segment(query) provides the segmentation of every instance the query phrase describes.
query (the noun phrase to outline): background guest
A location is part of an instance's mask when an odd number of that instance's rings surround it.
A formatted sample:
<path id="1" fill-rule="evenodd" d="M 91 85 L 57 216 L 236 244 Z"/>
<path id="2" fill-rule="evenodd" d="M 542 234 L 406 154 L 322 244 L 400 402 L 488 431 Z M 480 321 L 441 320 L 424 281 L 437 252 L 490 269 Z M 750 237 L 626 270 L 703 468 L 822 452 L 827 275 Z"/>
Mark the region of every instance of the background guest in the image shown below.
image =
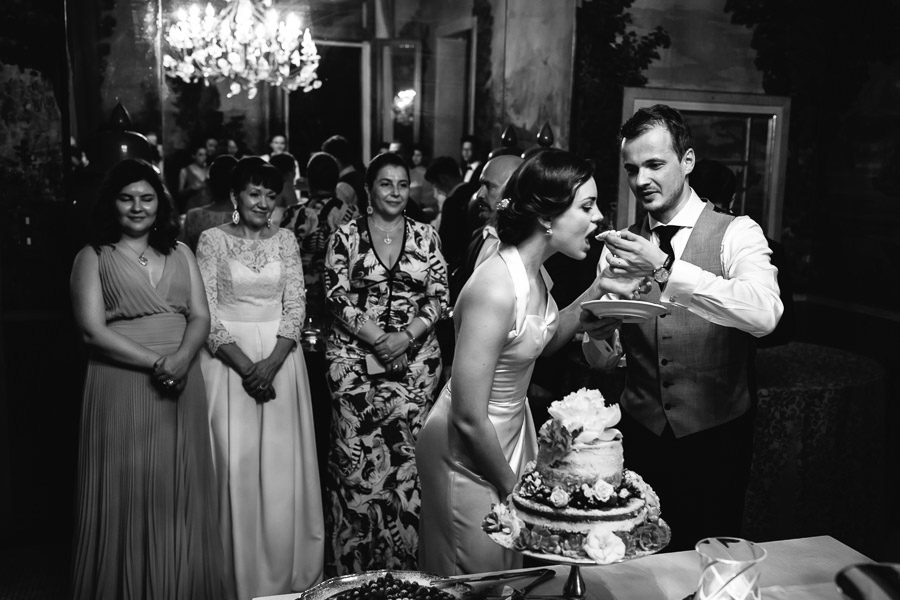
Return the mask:
<path id="1" fill-rule="evenodd" d="M 207 162 L 208 151 L 204 145 L 194 146 L 191 156 L 191 162 L 179 171 L 178 186 L 178 195 L 180 212 L 184 213 L 188 210 L 208 203 L 206 192 L 206 181 L 208 177 Z"/>
<path id="2" fill-rule="evenodd" d="M 496 229 L 496 216 L 497 206 L 502 198 L 506 185 L 512 174 L 523 162 L 522 157 L 515 155 L 499 155 L 486 162 L 480 176 L 478 189 L 470 201 L 469 214 L 475 213 L 480 224 L 473 232 L 463 258 L 456 272 L 451 274 L 451 294 L 454 289 L 459 292 L 477 266 L 496 251 L 499 245 Z"/>
<path id="3" fill-rule="evenodd" d="M 210 321 L 199 269 L 186 245 L 176 243 L 177 228 L 175 208 L 155 168 L 142 160 L 127 159 L 112 168 L 101 187 L 91 223 L 90 244 L 77 254 L 71 277 L 72 304 L 77 326 L 91 353 L 85 381 L 81 421 L 72 598 L 90 600 L 101 598 L 193 598 L 214 600 L 222 595 L 221 546 L 215 521 L 217 508 L 204 385 L 196 355 L 207 335 Z"/>
<path id="4" fill-rule="evenodd" d="M 482 163 L 482 158 L 480 152 L 480 142 L 476 136 L 470 135 L 465 135 L 461 140 L 459 168 L 463 181 L 468 182 L 472 181 L 477 182 L 480 176 L 480 170 Z"/>
<path id="5" fill-rule="evenodd" d="M 346 206 L 356 206 L 357 215 L 365 212 L 367 207 L 367 192 L 365 188 L 365 178 L 362 172 L 357 169 L 355 165 L 359 151 L 354 149 L 347 138 L 341 135 L 332 135 L 323 142 L 321 150 L 333 156 L 339 165 L 339 184 L 336 189 L 336 195 L 343 201 Z"/>
<path id="6" fill-rule="evenodd" d="M 229 137 L 224 140 L 224 145 L 225 154 L 232 156 L 237 159 L 242 158 L 245 154 L 240 144 L 236 138 Z"/>
<path id="7" fill-rule="evenodd" d="M 218 139 L 214 136 L 207 136 L 204 141 L 204 145 L 207 152 L 207 160 L 210 164 L 219 154 L 219 143 Z"/>
<path id="8" fill-rule="evenodd" d="M 412 147 L 410 177 L 410 198 L 417 202 L 421 207 L 425 216 L 425 221 L 434 224 L 434 219 L 439 215 L 439 211 L 436 200 L 434 197 L 432 186 L 425 177 L 425 174 L 429 163 L 426 156 L 423 145 L 415 144 Z"/>
<path id="9" fill-rule="evenodd" d="M 203 232 L 198 243 L 198 258 L 212 317 L 207 351 L 200 356 L 209 398 L 209 418 L 217 471 L 222 539 L 224 545 L 228 597 L 239 600 L 258 596 L 303 591 L 320 580 L 322 574 L 324 531 L 311 402 L 305 361 L 298 344 L 304 320 L 304 286 L 298 246 L 291 231 L 271 226 L 270 216 L 283 181 L 281 172 L 257 157 L 242 158 L 230 177 L 237 220 Z"/>
<path id="10" fill-rule="evenodd" d="M 268 143 L 269 151 L 261 155 L 261 158 L 267 162 L 270 162 L 271 157 L 287 151 L 287 142 L 286 137 L 282 134 L 276 134 L 271 136 Z"/>
<path id="11" fill-rule="evenodd" d="M 718 212 L 691 189 L 688 179 L 696 163 L 689 128 L 679 111 L 663 104 L 639 109 L 621 128 L 621 156 L 629 186 L 647 214 L 637 223 L 616 235 L 602 234 L 605 245 L 598 266 L 601 278 L 649 282 L 639 297 L 668 306 L 668 314 L 637 323 L 622 324 L 620 320 L 583 315 L 584 327 L 596 341 L 583 346 L 588 360 L 597 366 L 615 366 L 623 352 L 627 357 L 627 378 L 620 402 L 623 417 L 620 426 L 628 445 L 629 467 L 642 475 L 663 500 L 666 519 L 673 531 L 668 550 L 688 550 L 703 536 L 739 534 L 752 454 L 754 400 L 750 376 L 755 339 L 773 331 L 782 313 L 776 270 L 770 262 L 770 249 L 761 228 L 751 218 Z"/>
<path id="12" fill-rule="evenodd" d="M 298 164 L 294 156 L 288 152 L 284 152 L 271 157 L 269 161 L 283 176 L 283 184 L 282 189 L 276 198 L 276 205 L 271 216 L 274 223 L 281 223 L 288 208 L 296 205 L 301 202 L 301 195 L 298 185 L 299 177 Z"/>
<path id="13" fill-rule="evenodd" d="M 426 171 L 426 179 L 432 184 L 440 216 L 435 225 L 440 235 L 443 252 L 448 264 L 448 271 L 453 272 L 461 262 L 472 233 L 466 217 L 467 208 L 471 198 L 478 188 L 477 181 L 467 183 L 463 181 L 456 163 L 450 156 L 436 157 Z"/>
<path id="14" fill-rule="evenodd" d="M 325 261 L 326 293 L 333 317 L 327 348 L 329 386 L 333 395 L 332 444 L 326 488 L 331 511 L 327 517 L 328 537 L 326 569 L 329 575 L 383 568 L 416 569 L 418 544 L 419 482 L 414 460 L 414 447 L 422 421 L 431 406 L 441 371 L 440 353 L 433 328 L 447 308 L 447 276 L 439 241 L 434 229 L 403 216 L 409 193 L 409 170 L 402 158 L 387 152 L 373 158 L 366 172 L 366 185 L 369 192 L 369 214 L 341 227 L 331 237 Z"/>
<path id="15" fill-rule="evenodd" d="M 458 334 L 453 373 L 424 424 L 416 449 L 416 461 L 422 482 L 419 569 L 442 575 L 511 569 L 521 566 L 521 553 L 502 548 L 485 535 L 480 525 L 493 504 L 501 502 L 508 496 L 527 463 L 537 456 L 537 438 L 527 399 L 527 390 L 536 357 L 546 350 L 550 352 L 571 340 L 579 323 L 570 306 L 568 319 L 561 319 L 550 291 L 551 283 L 541 264 L 558 251 L 583 260 L 588 248 L 587 237 L 595 231 L 602 216 L 596 206 L 597 189 L 589 163 L 566 151 L 543 152 L 524 162 L 512 176 L 497 214 L 497 229 L 502 246 L 475 271 L 454 307 L 454 320 Z"/>
<path id="16" fill-rule="evenodd" d="M 238 161 L 233 156 L 223 155 L 214 159 L 209 169 L 209 176 L 207 180 L 208 194 L 211 199 L 209 204 L 188 210 L 185 217 L 185 223 L 182 238 L 192 250 L 195 250 L 201 231 L 226 223 L 232 219 L 234 208 L 231 202 L 230 191 L 230 175 Z"/>
<path id="17" fill-rule="evenodd" d="M 309 232 L 302 240 L 302 252 L 307 285 L 307 302 L 308 314 L 316 318 L 324 325 L 330 323 L 330 315 L 325 300 L 324 274 L 325 270 L 325 258 L 329 237 L 340 226 L 345 208 L 343 204 L 335 195 L 335 190 L 338 180 L 338 165 L 331 155 L 320 151 L 310 158 L 307 169 L 310 192 L 310 203 L 319 213 L 309 220 Z"/>

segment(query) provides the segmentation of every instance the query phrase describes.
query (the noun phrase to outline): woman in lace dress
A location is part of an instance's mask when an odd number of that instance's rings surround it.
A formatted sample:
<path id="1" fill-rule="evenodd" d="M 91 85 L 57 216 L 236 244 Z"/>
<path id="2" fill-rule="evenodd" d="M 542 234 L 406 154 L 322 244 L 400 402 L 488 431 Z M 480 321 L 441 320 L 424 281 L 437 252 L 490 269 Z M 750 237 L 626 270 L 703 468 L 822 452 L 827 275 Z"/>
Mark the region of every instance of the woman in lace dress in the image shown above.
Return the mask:
<path id="1" fill-rule="evenodd" d="M 196 355 L 208 335 L 210 320 L 201 277 L 193 254 L 184 244 L 176 243 L 177 228 L 173 203 L 153 165 L 141 160 L 127 159 L 113 167 L 101 187 L 91 222 L 90 244 L 77 254 L 71 276 L 71 294 L 75 321 L 90 351 L 81 414 L 72 596 L 77 600 L 159 599 L 182 598 L 217 600 L 222 594 L 222 555 L 216 520 L 216 495 L 203 381 Z"/>
<path id="2" fill-rule="evenodd" d="M 589 240 L 602 216 L 596 206 L 597 189 L 590 164 L 566 151 L 542 151 L 524 162 L 511 176 L 497 211 L 497 228 L 501 249 L 477 268 L 460 293 L 454 311 L 457 345 L 452 372 L 422 430 L 416 450 L 417 465 L 422 481 L 419 569 L 444 575 L 520 568 L 522 555 L 493 543 L 480 526 L 491 505 L 505 500 L 525 467 L 537 454 L 537 438 L 526 395 L 536 358 L 571 341 L 578 325 L 581 302 L 600 296 L 599 286 L 593 285 L 561 313 L 550 294 L 551 282 L 542 264 L 558 251 L 579 260 L 588 256 Z"/>
<path id="3" fill-rule="evenodd" d="M 283 178 L 275 168 L 256 157 L 240 159 L 232 174 L 232 196 L 238 218 L 233 222 L 202 232 L 198 245 L 198 257 L 212 319 L 207 351 L 200 356 L 209 399 L 209 416 L 219 492 L 221 530 L 226 560 L 226 582 L 231 599 L 245 600 L 253 597 L 303 591 L 320 580 L 322 574 L 324 533 L 311 401 L 305 362 L 298 342 L 304 318 L 304 286 L 298 245 L 291 231 L 271 225 L 270 216 Z"/>
<path id="4" fill-rule="evenodd" d="M 441 371 L 440 351 L 433 329 L 448 307 L 447 275 L 436 232 L 430 225 L 419 223 L 403 216 L 409 193 L 409 169 L 400 157 L 389 152 L 372 159 L 366 172 L 366 186 L 369 192 L 369 214 L 338 228 L 330 238 L 325 260 L 326 299 L 333 316 L 326 352 L 333 410 L 331 445 L 326 491 L 330 507 L 328 515 L 327 575 L 335 575 L 383 568 L 416 569 L 419 487 L 413 452 L 421 424 L 432 404 Z"/>

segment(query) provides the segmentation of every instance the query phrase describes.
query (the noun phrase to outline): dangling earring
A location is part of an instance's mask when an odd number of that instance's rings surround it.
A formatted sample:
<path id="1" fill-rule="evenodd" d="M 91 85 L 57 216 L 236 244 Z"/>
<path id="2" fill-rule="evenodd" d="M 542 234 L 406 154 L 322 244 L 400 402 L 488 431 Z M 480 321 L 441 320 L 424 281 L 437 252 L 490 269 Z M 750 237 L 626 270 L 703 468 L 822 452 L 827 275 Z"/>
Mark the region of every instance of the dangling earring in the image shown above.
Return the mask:
<path id="1" fill-rule="evenodd" d="M 235 206 L 235 209 L 232 214 L 231 220 L 234 225 L 238 225 L 240 221 L 240 216 L 238 211 Z"/>
<path id="2" fill-rule="evenodd" d="M 366 208 L 366 214 L 368 215 L 372 215 L 374 211 L 372 206 L 370 205 L 369 204 Z"/>
<path id="3" fill-rule="evenodd" d="M 266 226 L 267 228 L 271 228 L 272 224 L 272 221 L 271 217 L 268 217 L 266 222 Z"/>
<path id="4" fill-rule="evenodd" d="M 548 236 L 552 236 L 552 229 L 549 227 L 547 227 L 545 231 L 545 234 Z"/>

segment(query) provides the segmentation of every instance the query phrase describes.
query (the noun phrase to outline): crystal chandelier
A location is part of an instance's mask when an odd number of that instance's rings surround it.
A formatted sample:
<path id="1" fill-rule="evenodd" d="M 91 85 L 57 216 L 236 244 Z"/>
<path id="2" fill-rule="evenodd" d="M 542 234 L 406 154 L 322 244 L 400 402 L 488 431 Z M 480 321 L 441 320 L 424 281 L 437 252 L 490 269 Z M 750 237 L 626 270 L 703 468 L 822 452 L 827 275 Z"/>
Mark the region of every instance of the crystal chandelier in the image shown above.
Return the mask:
<path id="1" fill-rule="evenodd" d="M 201 80 L 208 82 L 230 80 L 228 98 L 245 91 L 250 99 L 255 98 L 260 82 L 292 91 L 299 89 L 308 92 L 322 85 L 316 74 L 320 58 L 308 28 L 302 29 L 300 17 L 291 11 L 283 17 L 272 5 L 272 0 L 227 0 L 225 7 L 218 13 L 210 2 L 203 10 L 199 4 L 193 4 L 186 10 L 181 8 L 168 25 L 164 35 L 170 51 L 163 56 L 163 65 L 166 75 L 189 82 Z"/>

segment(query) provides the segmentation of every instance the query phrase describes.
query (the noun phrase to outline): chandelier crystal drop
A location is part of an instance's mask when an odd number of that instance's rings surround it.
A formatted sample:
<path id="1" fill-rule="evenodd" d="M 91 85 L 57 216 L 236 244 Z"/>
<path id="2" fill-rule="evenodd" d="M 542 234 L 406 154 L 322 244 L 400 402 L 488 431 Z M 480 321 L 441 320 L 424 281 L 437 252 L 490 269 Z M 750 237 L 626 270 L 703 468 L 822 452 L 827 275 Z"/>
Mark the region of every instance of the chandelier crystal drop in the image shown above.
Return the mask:
<path id="1" fill-rule="evenodd" d="M 246 90 L 249 99 L 255 98 L 260 82 L 291 91 L 302 89 L 305 93 L 318 88 L 323 84 L 316 76 L 320 58 L 308 28 L 302 28 L 300 16 L 293 12 L 281 13 L 272 6 L 272 0 L 226 0 L 226 5 L 218 13 L 211 3 L 207 3 L 204 10 L 199 4 L 193 4 L 187 9 L 179 9 L 167 25 L 164 36 L 169 51 L 163 55 L 163 67 L 167 76 L 190 82 L 202 80 L 206 82 L 230 81 L 228 98 Z"/>

